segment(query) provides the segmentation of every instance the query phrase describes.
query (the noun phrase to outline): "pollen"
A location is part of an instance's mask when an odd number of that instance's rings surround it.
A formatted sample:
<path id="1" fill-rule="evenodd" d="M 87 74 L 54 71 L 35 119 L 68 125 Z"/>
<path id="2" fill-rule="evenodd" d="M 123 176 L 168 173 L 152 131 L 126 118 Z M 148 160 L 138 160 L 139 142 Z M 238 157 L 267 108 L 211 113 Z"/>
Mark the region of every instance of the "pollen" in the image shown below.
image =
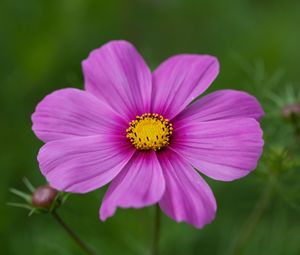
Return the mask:
<path id="1" fill-rule="evenodd" d="M 170 123 L 168 119 L 164 119 L 162 115 L 146 113 L 140 116 L 136 116 L 136 119 L 131 121 L 129 124 L 129 128 L 126 131 L 127 137 L 134 146 L 139 150 L 152 150 L 156 151 L 168 146 L 170 142 L 170 138 L 172 134 L 173 130 L 172 124 Z"/>

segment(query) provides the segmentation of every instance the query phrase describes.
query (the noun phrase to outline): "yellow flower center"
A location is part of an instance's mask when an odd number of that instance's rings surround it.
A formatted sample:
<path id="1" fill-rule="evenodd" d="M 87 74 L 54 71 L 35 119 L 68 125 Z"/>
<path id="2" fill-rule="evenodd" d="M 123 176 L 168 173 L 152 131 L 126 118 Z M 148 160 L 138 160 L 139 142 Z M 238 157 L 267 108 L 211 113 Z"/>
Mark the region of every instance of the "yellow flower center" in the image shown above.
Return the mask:
<path id="1" fill-rule="evenodd" d="M 168 119 L 164 119 L 162 115 L 146 113 L 140 116 L 136 116 L 136 119 L 131 121 L 129 124 L 129 128 L 126 130 L 127 136 L 131 142 L 137 149 L 142 150 L 152 150 L 156 151 L 161 149 L 165 147 L 169 144 L 170 138 L 172 134 L 173 128 L 171 124 Z"/>

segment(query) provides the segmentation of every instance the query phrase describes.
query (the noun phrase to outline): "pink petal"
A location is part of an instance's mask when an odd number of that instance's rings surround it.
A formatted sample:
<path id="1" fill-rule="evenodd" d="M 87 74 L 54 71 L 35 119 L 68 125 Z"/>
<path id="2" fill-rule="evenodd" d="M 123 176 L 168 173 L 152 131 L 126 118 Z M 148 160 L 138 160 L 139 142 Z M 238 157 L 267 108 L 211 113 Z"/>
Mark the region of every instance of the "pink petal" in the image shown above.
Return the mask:
<path id="1" fill-rule="evenodd" d="M 133 207 L 138 208 L 153 204 L 159 201 L 162 196 L 165 189 L 165 183 L 161 168 L 156 156 L 155 152 L 151 151 L 152 152 L 137 152 L 135 155 L 117 177 L 113 181 L 105 195 L 100 210 L 100 219 L 104 220 L 113 215 L 118 207 L 125 208 Z"/>
<path id="2" fill-rule="evenodd" d="M 262 153 L 263 144 L 262 131 L 259 124 L 256 120 L 247 118 L 237 119 L 217 120 L 205 122 L 197 121 L 188 122 L 184 125 L 178 126 L 174 123 L 174 133 L 172 137 L 172 147 L 187 159 L 196 168 L 201 172 L 210 177 L 217 180 L 230 181 L 244 176 L 256 168 L 257 163 Z"/>
<path id="3" fill-rule="evenodd" d="M 151 72 L 140 55 L 136 50 L 133 45 L 125 41 L 112 41 L 97 49 L 92 51 L 87 59 L 82 62 L 85 82 L 85 89 L 95 95 L 100 99 L 104 101 L 122 115 L 127 117 L 128 121 L 134 119 L 136 115 L 140 115 L 150 110 L 151 90 L 151 79 L 152 81 Z"/>
<path id="4" fill-rule="evenodd" d="M 218 60 L 214 57 L 207 55 L 177 55 L 168 59 L 159 66 L 155 71 L 153 75 L 152 107 L 151 112 L 161 114 L 166 118 L 171 119 L 179 113 L 194 99 L 206 90 L 217 76 L 219 69 Z"/>
<path id="5" fill-rule="evenodd" d="M 192 167 L 188 162 L 179 155 L 171 150 L 160 153 L 159 156 L 159 160 L 161 164 L 166 182 L 166 190 L 160 202 L 160 207 L 169 217 L 178 222 L 183 221 L 193 225 L 197 228 L 201 228 L 206 224 L 210 223 L 215 218 L 216 206 L 216 202 L 213 194 L 209 186 L 204 180 Z"/>
<path id="6" fill-rule="evenodd" d="M 57 189 L 70 192 L 85 193 L 96 189 L 110 182 L 121 170 L 125 166 L 132 156 L 134 152 L 131 144 L 121 136 L 106 135 L 102 135 L 83 137 L 77 137 L 60 140 L 52 141 L 44 145 L 39 152 L 38 159 L 41 171 L 51 186 Z"/>
<path id="7" fill-rule="evenodd" d="M 32 128 L 36 135 L 45 142 L 77 136 L 87 136 L 100 134 L 115 133 L 122 134 L 127 126 L 127 120 L 121 119 L 111 108 L 91 94 L 90 93 L 76 89 L 68 88 L 66 89 L 58 90 L 45 97 L 37 106 L 32 116 L 33 127 Z"/>
<path id="8" fill-rule="evenodd" d="M 235 118 L 254 118 L 258 120 L 264 115 L 263 109 L 255 97 L 241 91 L 229 90 L 221 90 L 205 96 L 194 103 L 181 112 L 173 121 L 183 122 L 196 121 L 206 121 L 222 119 Z"/>

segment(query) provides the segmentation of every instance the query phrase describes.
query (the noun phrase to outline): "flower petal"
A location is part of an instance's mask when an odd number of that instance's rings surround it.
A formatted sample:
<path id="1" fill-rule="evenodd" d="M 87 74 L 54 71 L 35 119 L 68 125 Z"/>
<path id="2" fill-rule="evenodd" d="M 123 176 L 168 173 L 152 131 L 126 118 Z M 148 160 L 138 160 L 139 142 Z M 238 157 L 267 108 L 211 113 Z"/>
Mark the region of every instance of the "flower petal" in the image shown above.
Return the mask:
<path id="1" fill-rule="evenodd" d="M 219 67 L 218 60 L 214 57 L 207 55 L 177 55 L 168 59 L 159 66 L 155 71 L 153 75 L 152 104 L 152 112 L 155 113 L 161 114 L 166 118 L 171 119 L 179 113 L 194 99 L 207 89 L 216 77 L 219 71 Z"/>
<path id="2" fill-rule="evenodd" d="M 38 159 L 41 171 L 51 186 L 57 189 L 70 192 L 85 193 L 96 189 L 108 183 L 117 175 L 130 159 L 135 152 L 131 144 L 120 136 L 106 135 L 102 135 L 83 137 L 77 137 L 60 140 L 52 141 L 44 145 L 39 152 Z"/>
<path id="3" fill-rule="evenodd" d="M 105 195 L 100 210 L 100 219 L 104 220 L 113 215 L 118 207 L 125 208 L 133 207 L 138 208 L 153 204 L 159 201 L 162 196 L 165 189 L 165 183 L 161 168 L 154 151 L 149 152 L 137 152 L 126 166 L 121 172 L 113 181 Z"/>
<path id="4" fill-rule="evenodd" d="M 223 119 L 234 118 L 253 118 L 259 120 L 265 114 L 260 104 L 255 97 L 241 91 L 229 90 L 219 90 L 219 91 L 209 94 L 200 99 L 196 102 L 191 105 L 181 112 L 173 121 L 183 122 L 194 121 L 206 121 Z"/>
<path id="5" fill-rule="evenodd" d="M 161 164 L 166 182 L 166 190 L 159 204 L 161 208 L 169 217 L 178 222 L 183 221 L 193 225 L 197 228 L 201 228 L 206 224 L 210 223 L 215 217 L 216 208 L 217 208 L 214 196 L 209 186 L 204 180 L 192 167 L 186 160 L 172 150 L 162 152 L 158 157 Z"/>
<path id="6" fill-rule="evenodd" d="M 87 136 L 108 133 L 123 133 L 127 126 L 126 121 L 117 115 L 111 108 L 91 94 L 77 89 L 68 88 L 66 89 L 58 90 L 45 97 L 37 106 L 32 116 L 33 127 L 32 128 L 36 135 L 45 142 L 77 136 Z"/>
<path id="7" fill-rule="evenodd" d="M 151 84 L 152 77 L 149 69 L 140 55 L 136 50 L 133 45 L 125 41 L 112 41 L 97 49 L 92 51 L 87 59 L 82 62 L 85 82 L 85 89 L 107 103 L 118 112 L 127 117 L 129 121 L 135 118 L 136 115 L 140 115 L 150 110 L 151 94 L 152 85 Z"/>
<path id="8" fill-rule="evenodd" d="M 257 163 L 262 153 L 263 144 L 262 131 L 259 124 L 256 120 L 249 118 L 237 119 L 217 120 L 205 122 L 197 121 L 189 122 L 179 127 L 177 123 L 174 124 L 174 133 L 172 137 L 172 147 L 187 159 L 196 168 L 201 172 L 210 177 L 217 180 L 228 181 L 243 177 L 256 168 Z"/>

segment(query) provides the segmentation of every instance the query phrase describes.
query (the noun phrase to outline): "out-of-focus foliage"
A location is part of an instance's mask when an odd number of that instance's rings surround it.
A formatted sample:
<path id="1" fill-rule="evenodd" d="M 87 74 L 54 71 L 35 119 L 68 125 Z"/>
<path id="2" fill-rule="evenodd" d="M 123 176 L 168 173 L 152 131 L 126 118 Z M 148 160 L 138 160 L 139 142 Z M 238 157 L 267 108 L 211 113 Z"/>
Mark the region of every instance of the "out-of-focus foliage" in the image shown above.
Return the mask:
<path id="1" fill-rule="evenodd" d="M 0 134 L 1 142 L 0 165 L 0 232 L 1 254 L 23 255 L 82 254 L 78 247 L 47 214 L 28 217 L 25 210 L 7 207 L 5 203 L 15 199 L 8 191 L 11 186 L 22 190 L 22 177 L 27 176 L 34 184 L 41 184 L 45 182 L 38 169 L 36 158 L 41 142 L 32 134 L 30 117 L 36 104 L 49 92 L 64 87 L 82 87 L 81 62 L 91 50 L 112 39 L 125 39 L 134 43 L 153 69 L 168 56 L 178 53 L 205 53 L 216 55 L 221 63 L 221 73 L 208 92 L 224 88 L 245 90 L 255 95 L 261 101 L 266 113 L 263 123 L 265 134 L 265 153 L 256 171 L 246 178 L 230 183 L 209 181 L 218 201 L 218 211 L 216 220 L 201 231 L 184 224 L 177 224 L 163 215 L 161 249 L 163 254 L 196 254 L 297 255 L 300 251 L 300 193 L 299 140 L 296 136 L 292 124 L 282 118 L 280 109 L 285 102 L 291 103 L 286 91 L 291 89 L 299 93 L 300 39 L 300 2 L 296 0 L 254 0 L 201 1 L 195 0 L 112 0 L 108 1 L 96 0 L 1 0 L 0 5 L 0 107 L 1 117 Z M 60 211 L 62 215 L 84 238 L 105 255 L 120 254 L 147 254 L 151 239 L 153 208 L 118 210 L 116 215 L 103 224 L 98 219 L 99 202 L 104 193 L 104 189 L 83 196 L 73 195 Z"/>

